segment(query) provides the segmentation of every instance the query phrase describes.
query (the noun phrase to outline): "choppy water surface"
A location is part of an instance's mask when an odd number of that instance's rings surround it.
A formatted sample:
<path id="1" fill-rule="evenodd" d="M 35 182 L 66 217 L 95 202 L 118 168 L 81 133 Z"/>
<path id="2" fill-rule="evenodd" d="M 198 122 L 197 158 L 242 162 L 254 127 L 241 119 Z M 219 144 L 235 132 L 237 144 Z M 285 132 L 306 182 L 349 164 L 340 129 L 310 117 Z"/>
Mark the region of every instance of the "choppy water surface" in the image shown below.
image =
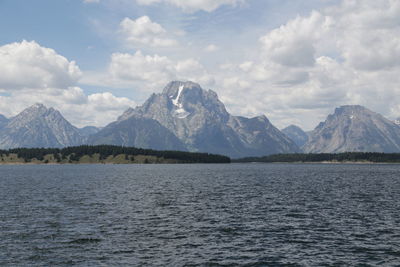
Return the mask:
<path id="1" fill-rule="evenodd" d="M 0 166 L 0 266 L 68 266 L 72 265 L 95 266 L 129 266 L 141 265 L 158 266 L 309 266 L 400 265 L 400 165 L 298 165 L 276 164 L 233 164 L 229 165 L 106 165 L 50 166 Z"/>

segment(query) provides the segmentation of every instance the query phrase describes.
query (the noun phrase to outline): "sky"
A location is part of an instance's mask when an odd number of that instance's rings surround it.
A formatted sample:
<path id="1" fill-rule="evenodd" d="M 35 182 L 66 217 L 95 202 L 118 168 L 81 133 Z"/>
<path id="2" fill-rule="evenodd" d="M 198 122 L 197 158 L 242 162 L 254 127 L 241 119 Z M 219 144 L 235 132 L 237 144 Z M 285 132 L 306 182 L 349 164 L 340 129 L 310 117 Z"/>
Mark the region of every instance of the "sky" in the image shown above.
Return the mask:
<path id="1" fill-rule="evenodd" d="M 128 108 L 140 105 L 153 93 L 159 93 L 168 82 L 174 80 L 190 80 L 216 92 L 231 114 L 251 117 L 265 114 L 279 129 L 294 123 L 306 130 L 311 130 L 338 106 L 360 104 L 391 119 L 400 118 L 400 1 L 396 0 L 145 0 L 0 0 L 0 114 L 11 117 L 34 103 L 41 103 L 59 110 L 73 124 L 79 127 L 90 125 L 103 126 L 113 121 Z"/>

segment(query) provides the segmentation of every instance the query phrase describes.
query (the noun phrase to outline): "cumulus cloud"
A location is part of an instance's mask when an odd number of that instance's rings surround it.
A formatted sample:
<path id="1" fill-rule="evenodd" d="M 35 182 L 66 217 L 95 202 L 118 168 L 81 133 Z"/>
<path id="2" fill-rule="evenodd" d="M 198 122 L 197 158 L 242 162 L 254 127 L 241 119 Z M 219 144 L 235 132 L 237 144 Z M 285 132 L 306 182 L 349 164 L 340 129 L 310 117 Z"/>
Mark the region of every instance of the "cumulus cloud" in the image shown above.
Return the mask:
<path id="1" fill-rule="evenodd" d="M 104 126 L 110 122 L 116 120 L 119 115 L 128 108 L 136 106 L 136 102 L 124 97 L 117 97 L 109 92 L 97 93 L 86 95 L 82 89 L 78 87 L 71 87 L 66 89 L 48 88 L 38 91 L 38 89 L 26 89 L 13 92 L 8 96 L 0 96 L 0 113 L 9 117 L 15 115 L 27 107 L 37 103 L 42 103 L 49 107 L 53 107 L 61 112 L 64 117 L 77 127 L 81 127 L 89 125 L 98 126 Z"/>
<path id="2" fill-rule="evenodd" d="M 129 18 L 125 18 L 120 24 L 120 31 L 123 35 L 127 44 L 134 47 L 144 45 L 154 47 L 169 47 L 177 45 L 177 41 L 168 37 L 167 31 L 159 24 L 154 22 L 147 16 L 143 16 L 133 20 Z"/>
<path id="3" fill-rule="evenodd" d="M 153 86 L 172 79 L 174 71 L 174 64 L 168 57 L 156 55 L 144 55 L 141 51 L 137 51 L 135 54 L 121 53 L 116 53 L 111 56 L 111 60 L 108 71 L 113 83 L 116 83 L 126 87 L 139 84 L 142 82 L 146 82 Z"/>
<path id="4" fill-rule="evenodd" d="M 200 10 L 211 12 L 223 5 L 229 5 L 234 6 L 240 3 L 247 1 L 248 0 L 200 0 L 202 1 L 196 0 L 136 0 L 137 3 L 141 5 L 149 5 L 157 3 L 167 3 L 175 6 L 178 7 L 187 12 L 194 12 Z"/>
<path id="5" fill-rule="evenodd" d="M 377 70 L 387 69 L 400 66 L 400 23 L 398 18 L 400 17 L 400 2 L 390 0 L 382 1 L 352 1 L 348 2 L 344 1 L 340 7 L 331 11 L 332 15 L 336 17 L 337 23 L 337 29 L 335 33 L 339 38 L 338 43 L 338 47 L 347 64 L 359 70 L 368 70 L 372 71 Z"/>
<path id="6" fill-rule="evenodd" d="M 227 62 L 218 69 L 192 57 L 175 59 L 161 55 L 146 55 L 139 51 L 133 54 L 117 53 L 112 55 L 107 74 L 85 78 L 91 84 L 106 84 L 111 86 L 140 89 L 146 92 L 159 91 L 168 81 L 177 79 L 192 80 L 217 91 L 229 110 L 234 114 L 250 116 L 265 113 L 279 128 L 293 123 L 298 124 L 309 130 L 313 128 L 337 106 L 345 104 L 361 104 L 391 118 L 400 117 L 400 74 L 400 9 L 400 1 L 392 0 L 343 0 L 327 8 L 312 11 L 309 15 L 294 17 L 282 25 L 265 33 L 258 39 L 259 43 L 253 57 L 247 55 L 241 60 L 235 61 L 227 54 Z M 203 1 L 155 0 L 137 0 L 140 4 L 147 5 L 164 2 L 191 12 L 198 10 L 211 11 L 222 5 L 233 5 L 242 1 Z M 155 38 L 171 38 L 164 28 L 148 19 L 144 24 L 153 25 L 132 35 L 135 39 L 131 43 L 153 46 Z M 197 47 L 204 52 L 214 52 L 219 48 L 215 45 L 211 44 L 205 47 Z M 154 38 L 144 38 L 142 42 L 138 36 L 153 36 Z"/>
<path id="7" fill-rule="evenodd" d="M 264 54 L 271 60 L 279 64 L 291 67 L 304 67 L 311 66 L 315 63 L 316 47 L 319 39 L 326 37 L 326 34 L 332 26 L 332 22 L 330 18 L 322 15 L 318 12 L 314 11 L 310 16 L 305 18 L 299 17 L 276 29 L 261 38 L 260 41 L 262 42 Z"/>
<path id="8" fill-rule="evenodd" d="M 133 54 L 123 53 L 116 53 L 112 55 L 107 74 L 90 78 L 89 84 L 106 84 L 111 86 L 140 89 L 146 92 L 159 91 L 168 81 L 177 79 L 190 80 L 201 83 L 205 87 L 211 87 L 217 91 L 229 110 L 235 114 L 248 116 L 266 114 L 276 126 L 283 127 L 293 123 L 298 124 L 309 130 L 313 128 L 337 106 L 345 104 L 361 104 L 392 118 L 400 116 L 399 72 L 400 68 L 400 2 L 391 0 L 351 0 L 324 9 L 312 11 L 309 15 L 296 17 L 260 36 L 258 50 L 254 52 L 255 56 L 236 62 L 229 61 L 218 69 L 206 67 L 200 60 L 191 57 L 177 60 L 161 55 L 146 55 L 139 51 Z M 155 36 L 165 34 L 165 28 L 155 26 L 144 32 L 152 32 Z M 217 46 L 212 44 L 202 48 L 204 52 L 216 51 Z M 171 1 L 167 2 L 179 6 L 194 4 L 185 1 L 180 3 Z M 143 0 L 141 4 L 150 4 L 160 2 Z"/>
<path id="9" fill-rule="evenodd" d="M 131 88 L 135 88 L 144 91 L 158 91 L 171 80 L 190 80 L 201 83 L 207 86 L 214 84 L 214 78 L 208 73 L 203 65 L 195 59 L 191 58 L 175 61 L 165 56 L 153 55 L 145 55 L 140 50 L 133 54 L 125 53 L 116 53 L 112 54 L 110 63 L 107 72 L 101 74 L 89 75 L 84 78 L 85 83 L 96 85 L 105 84 L 116 87 Z"/>
<path id="10" fill-rule="evenodd" d="M 76 84 L 81 76 L 81 71 L 74 61 L 69 61 L 64 57 L 56 53 L 53 49 L 42 47 L 34 41 L 23 41 L 21 42 L 8 44 L 0 47 L 0 88 L 5 89 L 39 88 L 56 87 L 65 87 Z"/>
<path id="11" fill-rule="evenodd" d="M 343 1 L 337 5 L 317 11 L 313 11 L 310 15 L 293 18 L 283 25 L 266 33 L 260 39 L 259 57 L 250 59 L 241 63 L 221 65 L 221 70 L 217 76 L 217 85 L 230 110 L 239 114 L 254 115 L 265 112 L 280 128 L 292 123 L 301 125 L 307 129 L 311 129 L 337 106 L 348 104 L 361 104 L 391 118 L 399 117 L 400 113 L 400 76 L 395 74 L 400 72 L 400 2 L 391 0 L 355 0 Z"/>
<path id="12" fill-rule="evenodd" d="M 92 125 L 103 126 L 107 123 L 116 119 L 126 108 L 137 105 L 135 102 L 124 97 L 117 97 L 109 92 L 105 92 L 86 95 L 82 89 L 76 85 L 82 75 L 81 71 L 74 61 L 70 61 L 58 54 L 52 49 L 44 47 L 33 41 L 31 42 L 23 41 L 19 43 L 13 43 L 6 45 L 0 47 L 0 91 L 6 95 L 0 95 L 0 113 L 8 116 L 14 116 L 18 112 L 31 105 L 38 102 L 42 103 L 60 110 L 72 123 L 78 126 Z"/>
<path id="13" fill-rule="evenodd" d="M 211 44 L 207 46 L 204 48 L 204 51 L 208 52 L 212 53 L 210 52 L 215 52 L 219 50 L 219 47 L 213 44 Z"/>

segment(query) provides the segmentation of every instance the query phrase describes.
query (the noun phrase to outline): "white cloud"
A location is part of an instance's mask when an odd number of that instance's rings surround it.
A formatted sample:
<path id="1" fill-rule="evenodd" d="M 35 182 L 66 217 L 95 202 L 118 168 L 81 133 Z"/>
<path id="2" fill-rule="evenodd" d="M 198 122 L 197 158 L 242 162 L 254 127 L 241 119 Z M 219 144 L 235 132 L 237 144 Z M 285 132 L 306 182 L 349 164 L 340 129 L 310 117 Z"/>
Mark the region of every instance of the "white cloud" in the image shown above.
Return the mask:
<path id="1" fill-rule="evenodd" d="M 85 83 L 95 85 L 107 85 L 115 87 L 134 88 L 144 91 L 149 91 L 154 92 L 162 89 L 162 87 L 172 80 L 191 80 L 195 82 L 201 83 L 207 86 L 214 84 L 214 80 L 212 76 L 208 74 L 204 66 L 196 60 L 191 58 L 175 61 L 165 56 L 153 55 L 144 55 L 140 50 L 133 54 L 125 53 L 116 53 L 112 54 L 111 59 L 107 73 L 88 75 L 83 79 Z"/>
<path id="2" fill-rule="evenodd" d="M 80 127 L 89 125 L 100 126 L 104 126 L 112 121 L 116 120 L 127 108 L 136 106 L 136 102 L 124 97 L 117 97 L 109 92 L 98 93 L 86 95 L 82 89 L 78 87 L 71 87 L 64 89 L 51 88 L 41 89 L 27 89 L 15 91 L 8 96 L 0 96 L 0 113 L 9 117 L 15 115 L 19 112 L 35 103 L 42 103 L 49 107 L 53 107 L 61 112 L 64 117 L 74 125 Z"/>
<path id="3" fill-rule="evenodd" d="M 243 61 L 233 62 L 231 58 L 217 69 L 191 57 L 176 60 L 162 55 L 146 55 L 139 51 L 133 54 L 119 53 L 113 54 L 109 67 L 109 74 L 85 78 L 89 83 L 139 89 L 145 92 L 159 91 L 168 81 L 177 79 L 191 80 L 216 90 L 231 112 L 235 114 L 248 116 L 266 114 L 276 126 L 283 127 L 294 122 L 309 130 L 313 128 L 337 106 L 345 104 L 361 104 L 392 118 L 400 116 L 400 74 L 400 21 L 400 2 L 391 0 L 354 0 L 342 2 L 338 5 L 312 12 L 307 16 L 297 16 L 281 26 L 267 32 L 259 38 L 259 48 L 254 53 L 254 57 L 245 57 Z M 147 31 L 156 34 L 165 34 L 165 28 L 154 26 L 152 30 Z M 199 48 L 205 51 L 215 51 L 216 47 L 211 43 L 208 47 Z M 174 4 L 183 8 L 186 2 L 176 3 L 171 0 L 170 4 Z M 156 0 L 141 4 L 161 2 Z"/>
<path id="4" fill-rule="evenodd" d="M 99 0 L 83 0 L 84 3 L 98 3 L 101 1 Z"/>
<path id="5" fill-rule="evenodd" d="M 34 41 L 31 42 L 23 41 L 21 42 L 8 44 L 0 47 L 0 88 L 5 89 L 40 88 L 55 87 L 64 87 L 76 84 L 81 75 L 81 71 L 74 61 L 69 61 L 64 57 L 56 53 L 53 49 L 42 47 Z"/>
<path id="6" fill-rule="evenodd" d="M 294 122 L 310 130 L 337 106 L 345 104 L 361 104 L 390 117 L 400 117 L 400 111 L 400 43 L 400 0 L 344 0 L 338 4 L 325 9 L 316 10 L 305 16 L 297 16 L 282 25 L 260 36 L 258 49 L 243 47 L 243 60 L 237 60 L 240 55 L 226 55 L 227 64 L 222 64 L 220 69 L 215 69 L 220 63 L 220 58 L 227 52 L 221 47 L 218 53 L 206 55 L 200 61 L 194 53 L 216 51 L 217 47 L 212 44 L 206 47 L 188 48 L 179 55 L 147 55 L 139 51 L 133 54 L 123 53 L 113 53 L 106 73 L 99 73 L 82 77 L 86 84 L 138 89 L 147 92 L 159 91 L 168 82 L 175 79 L 192 80 L 217 91 L 232 113 L 249 116 L 265 113 L 277 126 L 282 127 Z M 174 46 L 176 31 L 172 34 L 148 17 L 142 17 L 135 20 L 126 18 L 121 24 L 121 32 L 130 46 L 141 48 Z M 228 0 L 224 1 L 212 0 L 201 1 L 191 0 L 136 0 L 139 4 L 146 5 L 164 3 L 176 6 L 187 12 L 194 12 L 200 10 L 211 12 L 222 5 L 234 5 L 245 1 Z M 190 30 L 182 39 L 191 39 Z M 205 66 L 203 60 L 207 60 L 212 63 Z"/>
<path id="7" fill-rule="evenodd" d="M 251 58 L 241 63 L 224 65 L 216 77 L 219 93 L 227 103 L 229 110 L 237 114 L 254 115 L 265 113 L 279 128 L 295 122 L 309 130 L 313 128 L 338 106 L 346 104 L 361 104 L 391 118 L 399 117 L 400 109 L 400 55 L 400 2 L 392 0 L 353 0 L 343 1 L 339 5 L 313 12 L 308 16 L 294 18 L 283 25 L 269 32 L 260 38 L 261 44 L 257 58 Z"/>
<path id="8" fill-rule="evenodd" d="M 247 1 L 248 0 L 136 0 L 137 3 L 141 5 L 149 5 L 157 3 L 167 3 L 173 5 L 182 9 L 187 12 L 194 12 L 200 10 L 211 12 L 223 5 L 228 5 L 235 6 L 240 3 Z"/>
<path id="9" fill-rule="evenodd" d="M 337 43 L 339 49 L 347 64 L 359 70 L 368 70 L 372 71 L 377 70 L 387 69 L 400 66 L 400 22 L 398 18 L 400 17 L 400 2 L 391 0 L 382 1 L 361 1 L 343 2 L 343 4 L 332 12 L 337 21 L 337 30 L 335 34 L 339 37 Z"/>
<path id="10" fill-rule="evenodd" d="M 214 85 L 215 81 L 213 76 L 210 75 L 202 64 L 198 61 L 190 58 L 190 59 L 183 60 L 176 63 L 174 67 L 175 71 L 175 78 L 173 79 L 184 80 L 188 80 L 196 82 L 203 85 L 204 86 L 210 86 Z"/>
<path id="11" fill-rule="evenodd" d="M 74 124 L 78 126 L 92 125 L 103 126 L 113 120 L 129 107 L 136 105 L 135 102 L 124 97 L 117 97 L 109 92 L 98 93 L 86 95 L 83 90 L 75 85 L 81 77 L 81 71 L 74 61 L 69 61 L 64 57 L 58 54 L 52 49 L 41 46 L 34 41 L 30 42 L 24 41 L 20 43 L 14 43 L 6 45 L 0 47 L 0 91 L 6 95 L 0 95 L 0 113 L 9 116 L 14 116 L 18 112 L 35 103 L 39 102 L 57 109 L 61 111 L 64 116 Z"/>
<path id="12" fill-rule="evenodd" d="M 208 52 L 212 53 L 210 52 L 215 52 L 219 50 L 219 47 L 213 44 L 211 44 L 207 46 L 204 48 L 204 51 Z"/>
<path id="13" fill-rule="evenodd" d="M 141 51 L 137 51 L 135 54 L 121 53 L 116 53 L 112 55 L 109 70 L 109 75 L 111 75 L 112 82 L 124 87 L 133 86 L 144 82 L 152 87 L 161 85 L 167 81 L 173 79 L 174 65 L 170 59 L 164 56 L 154 55 L 153 56 L 147 55 L 143 55 Z"/>
<path id="14" fill-rule="evenodd" d="M 166 30 L 159 24 L 151 21 L 151 19 L 147 16 L 143 16 L 133 20 L 129 18 L 125 18 L 120 24 L 120 31 L 123 35 L 128 45 L 135 47 L 144 45 L 154 47 L 168 47 L 175 46 L 179 43 L 176 40 L 169 38 Z"/>
<path id="15" fill-rule="evenodd" d="M 305 67 L 312 66 L 315 62 L 317 40 L 324 37 L 331 26 L 332 22 L 329 17 L 326 17 L 315 11 L 307 18 L 299 17 L 290 21 L 286 24 L 272 31 L 260 39 L 263 45 L 263 51 L 267 58 L 279 64 L 291 67 Z"/>

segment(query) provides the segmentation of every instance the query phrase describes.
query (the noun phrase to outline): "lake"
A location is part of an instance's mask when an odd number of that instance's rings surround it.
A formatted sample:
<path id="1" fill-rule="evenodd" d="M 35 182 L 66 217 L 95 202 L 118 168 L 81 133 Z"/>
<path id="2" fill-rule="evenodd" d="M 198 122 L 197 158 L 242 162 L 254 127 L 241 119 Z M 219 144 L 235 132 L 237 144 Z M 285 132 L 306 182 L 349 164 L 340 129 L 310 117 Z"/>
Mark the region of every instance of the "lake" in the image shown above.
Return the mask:
<path id="1" fill-rule="evenodd" d="M 400 264 L 400 165 L 355 164 L 247 164 L 199 165 L 38 165 L 0 166 L 0 266 L 138 266 L 279 266 L 374 266 L 379 265 L 392 266 Z"/>

